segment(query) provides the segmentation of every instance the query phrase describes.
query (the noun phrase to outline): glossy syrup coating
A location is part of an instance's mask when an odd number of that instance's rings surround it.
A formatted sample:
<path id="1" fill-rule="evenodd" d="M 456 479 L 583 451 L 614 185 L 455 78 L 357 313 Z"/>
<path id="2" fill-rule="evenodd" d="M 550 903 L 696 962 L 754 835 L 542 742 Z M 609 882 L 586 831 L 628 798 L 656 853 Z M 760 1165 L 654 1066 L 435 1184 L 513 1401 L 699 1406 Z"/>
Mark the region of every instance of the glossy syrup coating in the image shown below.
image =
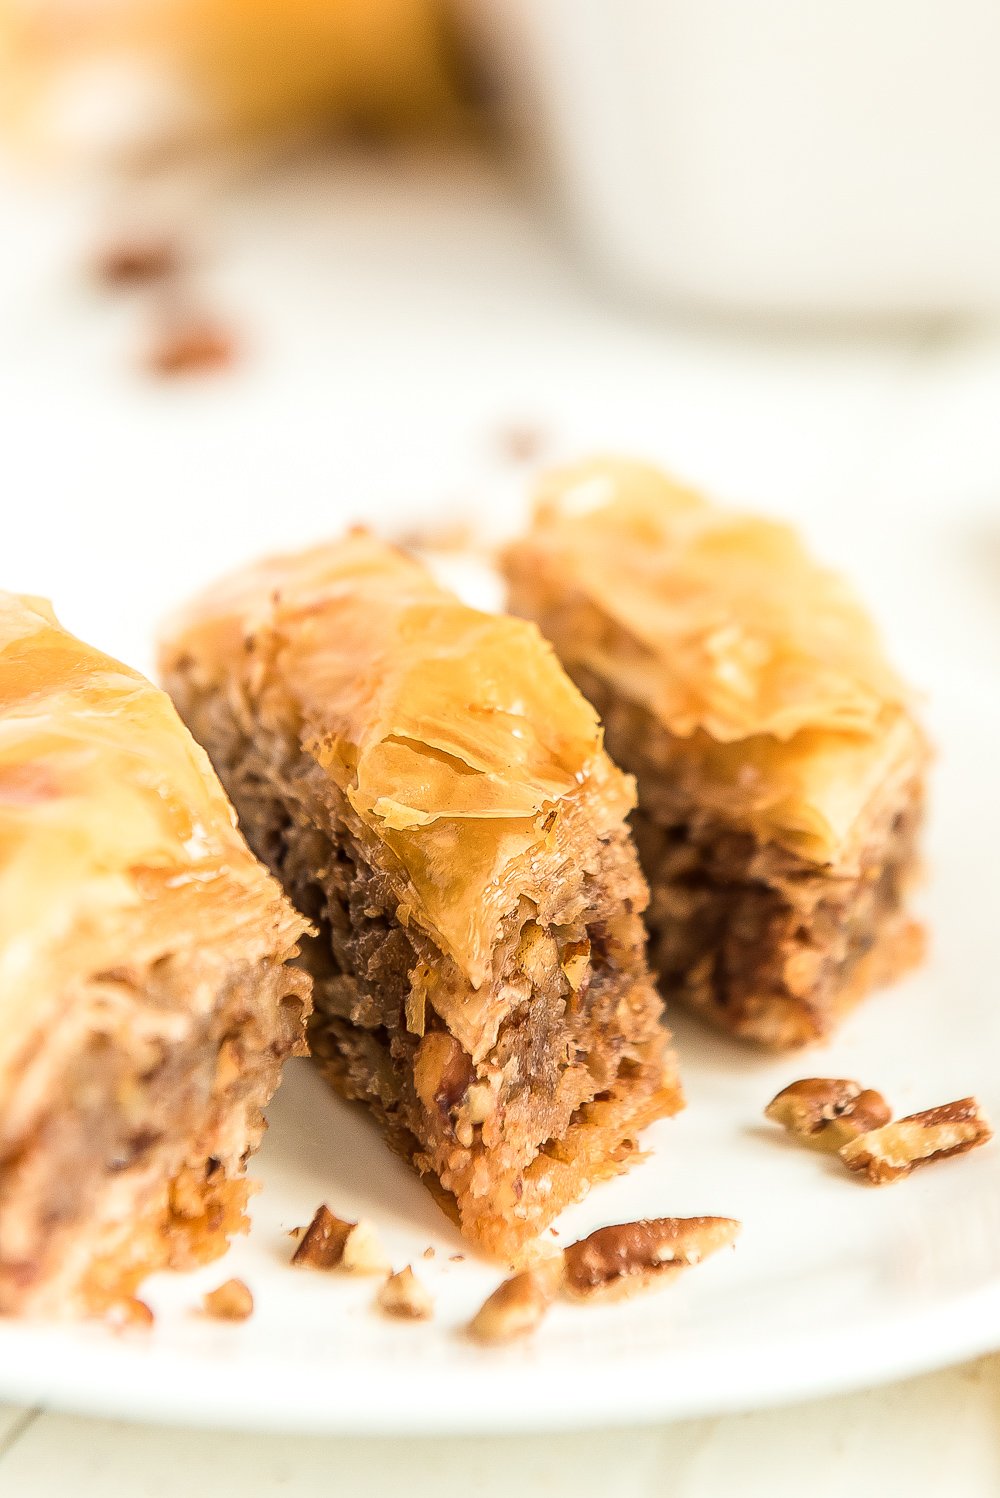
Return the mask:
<path id="1" fill-rule="evenodd" d="M 616 826 L 633 803 L 633 784 L 610 763 L 595 712 L 567 677 L 533 623 L 474 610 L 437 585 L 426 569 L 403 552 L 361 531 L 294 557 L 270 559 L 217 585 L 172 624 L 161 661 L 168 682 L 179 669 L 190 671 L 199 690 L 254 698 L 272 726 L 287 731 L 344 792 L 353 811 L 389 851 L 407 887 L 402 916 L 424 926 L 476 987 L 487 978 L 499 921 L 521 896 L 556 876 L 562 857 L 561 824 L 568 806 L 585 793 L 601 825 Z"/>
<path id="2" fill-rule="evenodd" d="M 848 860 L 868 833 L 869 817 L 926 759 L 926 744 L 912 714 L 910 690 L 887 662 L 875 625 L 846 582 L 812 559 L 791 526 L 724 510 L 645 464 L 600 458 L 549 474 L 540 486 L 532 531 L 506 550 L 505 563 L 515 609 L 540 621 L 571 673 L 587 673 L 648 712 L 671 735 L 671 778 L 680 785 L 689 778 L 702 806 L 818 862 Z"/>
<path id="3" fill-rule="evenodd" d="M 272 950 L 276 939 L 290 946 L 305 927 L 243 842 L 230 805 L 203 751 L 193 741 L 165 694 L 138 673 L 78 640 L 61 627 L 46 601 L 0 592 L 0 1074 L 22 1054 L 26 1039 L 59 1014 L 65 985 L 80 975 L 144 965 L 162 954 L 232 941 L 248 960 Z"/>

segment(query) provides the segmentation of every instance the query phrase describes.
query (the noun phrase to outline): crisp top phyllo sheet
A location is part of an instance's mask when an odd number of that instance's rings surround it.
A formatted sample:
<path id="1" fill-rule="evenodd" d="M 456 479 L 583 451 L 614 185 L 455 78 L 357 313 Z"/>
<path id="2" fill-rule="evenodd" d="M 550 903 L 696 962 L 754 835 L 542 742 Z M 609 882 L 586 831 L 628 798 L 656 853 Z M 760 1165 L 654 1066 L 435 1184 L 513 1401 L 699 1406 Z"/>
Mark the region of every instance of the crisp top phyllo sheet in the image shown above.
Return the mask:
<path id="1" fill-rule="evenodd" d="M 233 798 L 247 836 L 321 932 L 306 954 L 315 979 L 316 1008 L 309 1033 L 314 1057 L 335 1086 L 372 1106 L 391 1142 L 423 1173 L 470 1237 L 492 1252 L 516 1255 L 560 1208 L 627 1161 L 641 1125 L 680 1106 L 681 1097 L 659 999 L 646 960 L 642 913 L 649 899 L 626 823 L 635 788 L 606 755 L 596 714 L 567 676 L 533 623 L 477 611 L 446 590 L 412 557 L 362 532 L 324 547 L 267 562 L 213 588 L 174 625 L 163 658 L 165 678 L 188 724 L 207 748 Z"/>
<path id="2" fill-rule="evenodd" d="M 194 743 L 166 695 L 138 674 L 65 632 L 45 601 L 0 593 L 0 1312 L 93 1312 L 122 1299 L 151 1269 L 192 1264 L 222 1253 L 229 1235 L 245 1226 L 246 1160 L 264 1131 L 261 1110 L 274 1091 L 284 1058 L 303 1047 L 310 980 L 287 964 L 307 926 L 247 847 L 206 754 Z"/>
<path id="3" fill-rule="evenodd" d="M 607 758 L 596 713 L 574 686 L 532 622 L 473 610 L 436 582 L 421 563 L 363 532 L 339 544 L 269 561 L 221 584 L 171 626 L 166 671 L 186 655 L 198 683 L 259 696 L 264 710 L 275 712 L 343 792 L 356 814 L 394 854 L 410 892 L 401 916 L 424 926 L 477 988 L 487 979 L 499 921 L 510 904 L 558 875 L 563 856 L 557 829 L 567 806 L 585 795 L 610 827 L 634 805 L 634 785 Z"/>
<path id="4" fill-rule="evenodd" d="M 550 474 L 540 487 L 532 531 L 508 552 L 506 565 L 515 593 L 531 593 L 531 612 L 553 636 L 566 667 L 591 673 L 645 710 L 688 751 L 704 805 L 815 862 L 850 862 L 866 838 L 871 811 L 924 754 L 923 737 L 912 715 L 910 690 L 886 661 L 876 627 L 846 582 L 813 560 L 790 525 L 724 510 L 645 464 L 600 459 Z"/>
<path id="5" fill-rule="evenodd" d="M 151 960 L 181 940 L 191 946 L 233 939 L 264 949 L 284 932 L 291 942 L 303 926 L 249 850 L 235 824 L 235 815 L 204 752 L 181 724 L 168 697 L 144 677 L 75 638 L 59 625 L 47 601 L 0 593 L 0 1069 L 16 1058 L 27 1037 L 59 1006 L 62 982 L 77 973 Z"/>

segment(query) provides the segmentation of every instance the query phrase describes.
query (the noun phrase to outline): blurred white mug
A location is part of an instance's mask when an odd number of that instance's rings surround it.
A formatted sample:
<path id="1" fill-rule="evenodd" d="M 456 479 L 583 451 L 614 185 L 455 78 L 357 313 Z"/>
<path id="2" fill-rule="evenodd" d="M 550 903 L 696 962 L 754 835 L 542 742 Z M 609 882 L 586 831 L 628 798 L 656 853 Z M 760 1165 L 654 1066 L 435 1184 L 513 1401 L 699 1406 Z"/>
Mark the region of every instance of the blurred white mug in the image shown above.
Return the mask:
<path id="1" fill-rule="evenodd" d="M 461 0 L 510 110 L 550 167 L 586 246 L 627 287 L 673 302 L 762 314 L 897 320 L 1000 310 L 1000 0 Z"/>

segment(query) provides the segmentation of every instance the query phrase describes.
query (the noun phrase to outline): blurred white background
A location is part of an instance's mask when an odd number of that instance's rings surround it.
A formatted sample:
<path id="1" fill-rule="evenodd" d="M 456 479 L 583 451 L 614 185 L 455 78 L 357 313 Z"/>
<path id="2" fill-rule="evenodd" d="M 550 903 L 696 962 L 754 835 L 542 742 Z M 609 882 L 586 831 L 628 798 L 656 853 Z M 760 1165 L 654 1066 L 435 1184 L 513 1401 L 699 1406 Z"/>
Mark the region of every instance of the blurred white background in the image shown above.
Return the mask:
<path id="1" fill-rule="evenodd" d="M 986 0 L 820 4 L 818 0 L 466 0 L 486 73 L 514 130 L 503 144 L 485 131 L 424 26 L 434 1 L 339 0 L 267 3 L 1 0 L 0 101 L 12 118 L 0 174 L 0 584 L 52 596 L 70 628 L 148 668 L 155 624 L 189 590 L 247 556 L 368 519 L 393 532 L 469 518 L 491 535 L 515 525 L 540 464 L 607 449 L 651 457 L 729 501 L 789 516 L 863 588 L 905 669 L 918 683 L 975 661 L 974 689 L 994 693 L 1000 661 L 1000 172 L 1000 12 Z M 78 1497 L 180 1493 L 210 1474 L 215 1491 L 311 1493 L 333 1481 L 388 1492 L 405 1474 L 412 1493 L 474 1491 L 477 1463 L 528 1491 L 600 1490 L 633 1493 L 789 1492 L 807 1484 L 816 1497 L 905 1475 L 912 1498 L 958 1483 L 966 1498 L 997 1492 L 996 1366 L 991 1362 L 894 1390 L 794 1411 L 626 1436 L 534 1439 L 525 1453 L 501 1442 L 401 1446 L 265 1439 L 238 1452 L 231 1437 L 176 1436 L 11 1412 L 0 1446 L 0 1489 L 28 1498 L 64 1490 L 69 1450 Z M 157 376 L 148 367 L 165 319 L 193 312 L 233 341 L 225 367 Z M 183 271 L 127 290 L 101 284 L 93 265 L 110 244 L 169 241 Z M 333 25 L 333 65 L 317 52 L 317 15 Z M 87 88 L 46 90 L 85 59 Z M 352 139 L 301 129 L 328 114 Z M 190 48 L 204 14 L 214 45 Z M 124 16 L 122 39 L 93 18 Z M 261 32 L 245 53 L 242 24 Z"/>

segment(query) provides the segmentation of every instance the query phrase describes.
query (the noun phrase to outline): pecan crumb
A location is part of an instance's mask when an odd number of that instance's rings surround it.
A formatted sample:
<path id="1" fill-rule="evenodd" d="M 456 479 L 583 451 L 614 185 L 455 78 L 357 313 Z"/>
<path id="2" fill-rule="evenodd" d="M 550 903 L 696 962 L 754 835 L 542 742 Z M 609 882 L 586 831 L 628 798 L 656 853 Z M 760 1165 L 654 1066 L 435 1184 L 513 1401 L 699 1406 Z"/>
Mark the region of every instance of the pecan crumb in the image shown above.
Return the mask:
<path id="1" fill-rule="evenodd" d="M 171 318 L 160 330 L 146 354 L 146 366 L 151 373 L 165 377 L 222 370 L 233 363 L 236 351 L 235 338 L 225 327 L 206 316 L 191 314 Z"/>
<path id="2" fill-rule="evenodd" d="M 833 1152 L 865 1133 L 881 1127 L 891 1119 L 891 1110 L 880 1093 L 872 1089 L 863 1089 L 857 1082 L 845 1079 L 805 1078 L 791 1084 L 776 1095 L 765 1109 L 765 1116 L 816 1148 Z"/>
<path id="3" fill-rule="evenodd" d="M 324 1269 L 338 1267 L 342 1259 L 347 1236 L 354 1225 L 335 1216 L 325 1205 L 320 1205 L 300 1241 L 291 1260 L 292 1265 Z"/>
<path id="4" fill-rule="evenodd" d="M 420 1100 L 431 1115 L 437 1115 L 443 1121 L 450 1121 L 453 1110 L 457 1110 L 464 1101 L 475 1074 L 471 1058 L 454 1037 L 442 1031 L 434 1031 L 425 1035 L 417 1048 L 413 1068 L 414 1087 Z"/>
<path id="5" fill-rule="evenodd" d="M 569 1295 L 584 1298 L 625 1296 L 649 1287 L 654 1281 L 684 1267 L 694 1264 L 734 1242 L 741 1225 L 735 1220 L 718 1217 L 695 1217 L 686 1219 L 668 1218 L 636 1221 L 602 1228 L 565 1249 L 565 1289 Z"/>
<path id="6" fill-rule="evenodd" d="M 430 1319 L 433 1314 L 433 1300 L 424 1285 L 418 1280 L 409 1265 L 400 1271 L 389 1275 L 380 1288 L 376 1298 L 378 1307 L 386 1314 L 397 1318 L 420 1320 Z"/>
<path id="7" fill-rule="evenodd" d="M 432 1246 L 428 1246 L 423 1252 L 423 1258 L 427 1260 L 433 1259 L 435 1256 L 435 1248 Z"/>
<path id="8" fill-rule="evenodd" d="M 539 1326 L 559 1290 L 563 1268 L 562 1256 L 544 1260 L 502 1282 L 485 1301 L 469 1325 L 468 1333 L 474 1340 L 487 1344 L 503 1343 L 531 1332 Z"/>
<path id="9" fill-rule="evenodd" d="M 918 1112 L 871 1131 L 844 1145 L 840 1151 L 840 1157 L 851 1171 L 864 1175 L 873 1184 L 888 1183 L 908 1174 L 917 1166 L 964 1152 L 990 1141 L 993 1131 L 988 1119 L 975 1098 L 969 1097 Z"/>
<path id="10" fill-rule="evenodd" d="M 136 234 L 109 242 L 98 253 L 94 268 L 97 279 L 109 288 L 126 288 L 145 285 L 168 278 L 179 269 L 181 258 L 177 243 L 166 236 L 157 236 Z"/>
<path id="11" fill-rule="evenodd" d="M 243 1321 L 250 1317 L 255 1306 L 250 1288 L 239 1278 L 231 1278 L 214 1290 L 205 1294 L 203 1298 L 203 1310 L 205 1315 L 215 1319 L 234 1321 Z"/>
<path id="12" fill-rule="evenodd" d="M 527 464 L 538 460 L 547 445 L 547 435 L 539 425 L 526 422 L 511 422 L 500 428 L 495 435 L 496 446 L 502 457 L 512 464 Z"/>
<path id="13" fill-rule="evenodd" d="M 320 1205 L 290 1260 L 293 1265 L 310 1267 L 323 1270 L 338 1269 L 357 1274 L 380 1274 L 390 1272 L 391 1268 L 376 1231 L 368 1221 L 350 1222 L 337 1217 L 324 1205 Z"/>

